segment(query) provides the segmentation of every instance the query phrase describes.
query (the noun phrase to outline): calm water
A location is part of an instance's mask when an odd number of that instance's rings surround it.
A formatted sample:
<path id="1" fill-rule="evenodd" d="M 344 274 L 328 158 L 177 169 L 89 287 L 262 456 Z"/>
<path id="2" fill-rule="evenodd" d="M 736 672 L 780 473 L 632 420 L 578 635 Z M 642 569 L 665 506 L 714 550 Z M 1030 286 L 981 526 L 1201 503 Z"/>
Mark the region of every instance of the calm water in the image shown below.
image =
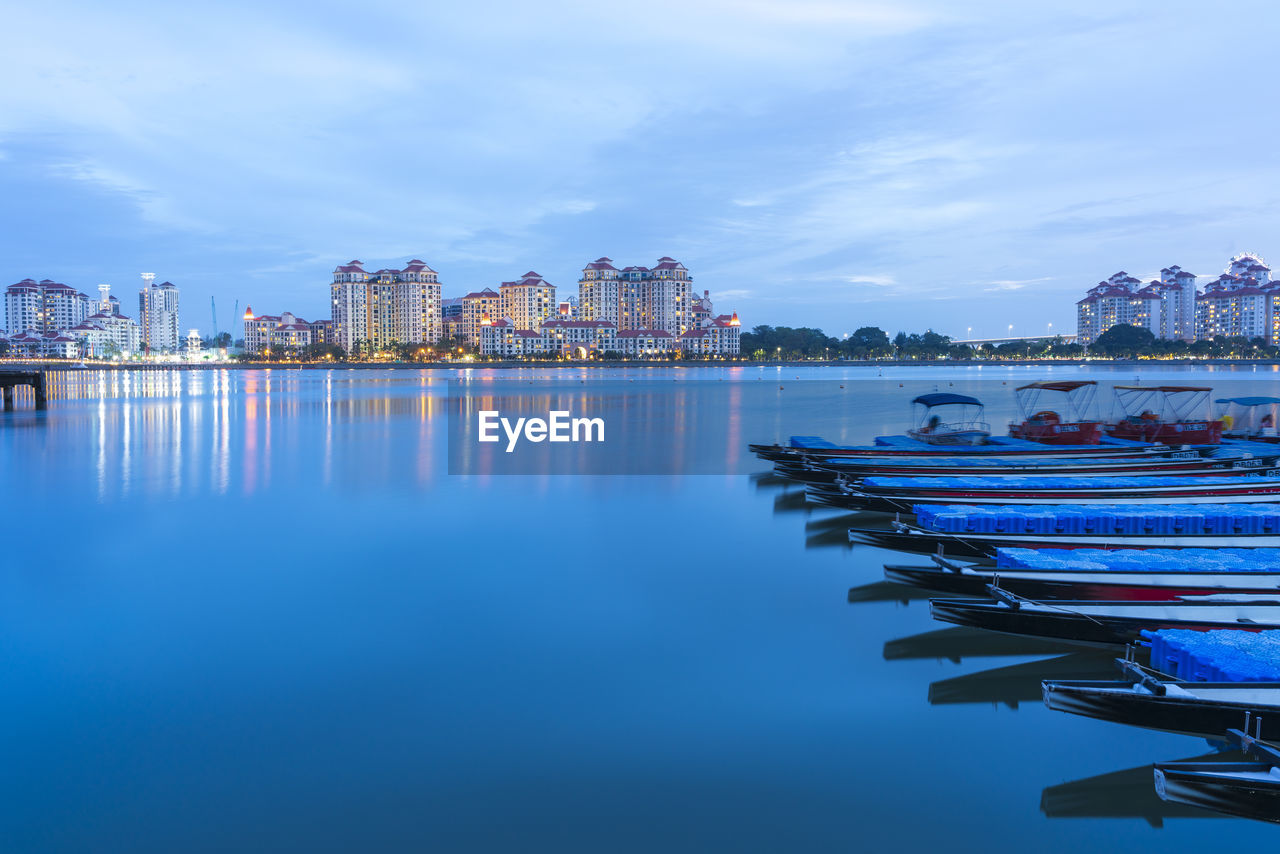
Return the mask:
<path id="1" fill-rule="evenodd" d="M 1204 754 L 1204 741 L 1113 726 L 1045 710 L 1039 702 L 1039 678 L 1111 674 L 1105 656 L 940 628 L 922 601 L 878 600 L 872 587 L 890 553 L 844 541 L 852 516 L 804 506 L 801 492 L 767 478 L 744 444 L 809 433 L 858 442 L 903 427 L 909 396 L 938 388 L 978 393 L 997 425 L 1012 415 L 1012 386 L 1051 376 L 1132 381 L 1135 369 L 783 369 L 504 372 L 533 389 L 612 397 L 633 412 L 680 394 L 666 449 L 725 473 L 677 476 L 461 476 L 448 473 L 445 371 L 83 373 L 67 380 L 46 414 L 23 410 L 0 417 L 6 536 L 0 583 L 0 837 L 5 851 L 1005 851 L 1192 851 L 1277 843 L 1274 827 L 1163 808 L 1152 793 L 1149 763 Z M 1280 395 L 1280 373 L 1268 368 L 1143 370 L 1143 380 L 1202 381 L 1222 391 Z"/>

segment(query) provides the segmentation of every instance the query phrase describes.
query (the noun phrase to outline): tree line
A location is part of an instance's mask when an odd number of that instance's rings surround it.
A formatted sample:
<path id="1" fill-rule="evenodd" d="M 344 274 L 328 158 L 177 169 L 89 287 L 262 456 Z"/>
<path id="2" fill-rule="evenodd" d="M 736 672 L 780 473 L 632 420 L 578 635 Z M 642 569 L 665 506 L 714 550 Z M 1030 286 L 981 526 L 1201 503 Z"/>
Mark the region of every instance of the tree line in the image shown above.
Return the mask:
<path id="1" fill-rule="evenodd" d="M 805 327 L 796 328 L 761 325 L 741 335 L 742 358 L 757 360 L 880 359 L 917 360 L 963 359 L 1003 360 L 1098 357 L 1105 358 L 1191 358 L 1280 359 L 1280 347 L 1267 344 L 1263 338 L 1229 337 L 1223 336 L 1192 342 L 1157 338 L 1148 328 L 1120 324 L 1110 328 L 1087 347 L 1058 337 L 1021 340 L 995 344 L 972 345 L 953 342 L 950 337 L 930 331 L 919 333 L 899 332 L 892 338 L 879 327 L 863 327 L 844 338 L 829 337 L 820 329 Z"/>

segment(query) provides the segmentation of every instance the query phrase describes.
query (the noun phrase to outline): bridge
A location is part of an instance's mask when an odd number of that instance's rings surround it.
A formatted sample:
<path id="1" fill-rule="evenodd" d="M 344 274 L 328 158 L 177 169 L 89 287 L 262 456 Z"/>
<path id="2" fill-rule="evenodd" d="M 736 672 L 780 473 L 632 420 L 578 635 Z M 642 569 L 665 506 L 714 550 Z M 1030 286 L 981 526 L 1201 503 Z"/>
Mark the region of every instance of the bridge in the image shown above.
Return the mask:
<path id="1" fill-rule="evenodd" d="M 1074 334 L 1055 334 L 1051 335 L 1036 335 L 973 339 L 952 339 L 951 344 L 976 346 L 984 344 L 991 344 L 996 345 L 1017 342 L 1047 342 L 1060 340 L 1064 343 L 1075 343 L 1078 336 Z"/>
<path id="2" fill-rule="evenodd" d="M 29 386 L 33 389 L 35 406 L 36 410 L 43 410 L 47 408 L 45 371 L 37 369 L 20 369 L 0 368 L 0 388 L 3 398 L 3 409 L 8 410 L 13 410 L 15 405 L 14 398 L 14 389 L 18 386 Z"/>

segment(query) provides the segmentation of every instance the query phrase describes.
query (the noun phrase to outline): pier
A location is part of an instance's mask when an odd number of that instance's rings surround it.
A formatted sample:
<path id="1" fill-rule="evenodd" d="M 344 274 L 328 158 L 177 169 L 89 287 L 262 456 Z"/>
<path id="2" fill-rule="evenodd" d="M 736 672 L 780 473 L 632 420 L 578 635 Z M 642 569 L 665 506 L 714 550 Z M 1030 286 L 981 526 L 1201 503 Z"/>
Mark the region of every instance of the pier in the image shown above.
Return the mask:
<path id="1" fill-rule="evenodd" d="M 34 395 L 35 409 L 42 410 L 47 409 L 46 381 L 45 372 L 40 369 L 14 369 L 2 368 L 0 372 L 0 389 L 3 399 L 3 408 L 7 411 L 11 411 L 14 407 L 14 389 L 18 386 L 31 386 Z"/>

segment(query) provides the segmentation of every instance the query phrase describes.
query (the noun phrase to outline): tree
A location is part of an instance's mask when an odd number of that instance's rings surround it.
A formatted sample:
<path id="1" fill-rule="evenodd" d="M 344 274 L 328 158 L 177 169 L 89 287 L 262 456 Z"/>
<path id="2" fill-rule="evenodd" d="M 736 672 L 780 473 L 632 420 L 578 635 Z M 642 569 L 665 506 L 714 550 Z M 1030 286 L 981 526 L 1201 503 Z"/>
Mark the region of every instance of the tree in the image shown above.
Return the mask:
<path id="1" fill-rule="evenodd" d="M 864 359 L 888 355 L 892 353 L 893 346 L 887 334 L 878 327 L 865 326 L 858 329 L 841 342 L 840 347 L 841 351 L 853 358 Z"/>
<path id="2" fill-rule="evenodd" d="M 1091 353 L 1115 358 L 1119 357 L 1136 358 L 1139 354 L 1150 354 L 1156 339 L 1150 329 L 1126 324 L 1118 324 L 1108 329 L 1091 344 L 1089 349 Z"/>

